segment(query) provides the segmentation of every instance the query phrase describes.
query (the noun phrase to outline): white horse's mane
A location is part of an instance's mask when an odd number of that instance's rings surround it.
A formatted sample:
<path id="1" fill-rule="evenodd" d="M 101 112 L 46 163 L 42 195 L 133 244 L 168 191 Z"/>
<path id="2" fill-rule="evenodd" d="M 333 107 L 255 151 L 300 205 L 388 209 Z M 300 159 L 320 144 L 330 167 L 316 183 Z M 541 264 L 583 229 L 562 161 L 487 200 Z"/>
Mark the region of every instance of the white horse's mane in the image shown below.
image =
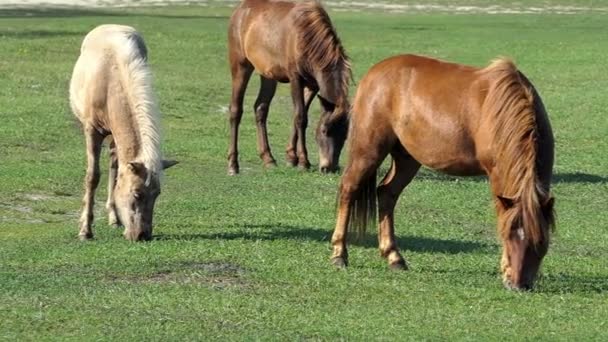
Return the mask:
<path id="1" fill-rule="evenodd" d="M 124 30 L 124 34 L 113 35 L 111 39 L 114 46 L 122 83 L 138 130 L 140 144 L 141 144 L 137 161 L 142 162 L 150 173 L 160 174 L 162 170 L 162 163 L 160 145 L 161 136 L 160 131 L 160 113 L 152 86 L 152 76 L 147 61 L 146 52 L 141 50 L 139 43 L 143 41 L 135 30 Z"/>

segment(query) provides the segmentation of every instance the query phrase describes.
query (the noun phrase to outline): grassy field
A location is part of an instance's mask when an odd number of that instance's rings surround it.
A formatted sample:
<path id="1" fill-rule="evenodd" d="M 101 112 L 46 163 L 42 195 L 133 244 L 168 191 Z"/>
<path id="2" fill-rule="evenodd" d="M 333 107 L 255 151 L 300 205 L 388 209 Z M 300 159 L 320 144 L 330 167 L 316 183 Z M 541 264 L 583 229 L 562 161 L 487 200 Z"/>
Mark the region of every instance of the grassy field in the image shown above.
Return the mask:
<path id="1" fill-rule="evenodd" d="M 424 169 L 403 194 L 396 211 L 397 236 L 412 269 L 408 272 L 390 272 L 378 254 L 374 235 L 350 247 L 350 269 L 338 272 L 329 266 L 329 241 L 334 223 L 334 203 L 339 176 L 299 171 L 282 165 L 292 111 L 287 86 L 280 87 L 269 117 L 270 140 L 281 166 L 265 172 L 257 156 L 252 108 L 259 81 L 252 77 L 241 133 L 241 176 L 226 176 L 227 118 L 230 84 L 226 58 L 226 28 L 230 7 L 180 7 L 92 12 L 58 10 L 0 11 L 0 340 L 258 340 L 421 340 L 483 339 L 606 340 L 608 305 L 608 224 L 605 219 L 608 207 L 608 123 L 606 14 L 592 12 L 574 15 L 452 15 L 433 13 L 331 12 L 352 62 L 356 81 L 372 65 L 387 56 L 404 52 L 427 54 L 468 64 L 483 65 L 498 55 L 512 56 L 537 87 L 550 114 L 556 140 L 555 191 L 559 228 L 543 267 L 543 275 L 534 293 L 519 293 L 503 290 L 498 270 L 499 250 L 487 183 L 484 179 L 450 178 Z M 76 237 L 85 161 L 83 138 L 68 108 L 68 83 L 84 34 L 100 23 L 123 23 L 137 27 L 145 36 L 163 113 L 165 155 L 182 162 L 167 172 L 155 216 L 155 239 L 148 243 L 127 243 L 119 230 L 108 228 L 103 208 L 107 157 L 103 162 L 104 175 L 97 198 L 96 240 L 82 244 Z M 319 113 L 315 103 L 310 124 L 314 127 Z M 313 165 L 317 162 L 315 145 L 309 144 Z M 591 1 L 569 2 L 587 5 Z"/>

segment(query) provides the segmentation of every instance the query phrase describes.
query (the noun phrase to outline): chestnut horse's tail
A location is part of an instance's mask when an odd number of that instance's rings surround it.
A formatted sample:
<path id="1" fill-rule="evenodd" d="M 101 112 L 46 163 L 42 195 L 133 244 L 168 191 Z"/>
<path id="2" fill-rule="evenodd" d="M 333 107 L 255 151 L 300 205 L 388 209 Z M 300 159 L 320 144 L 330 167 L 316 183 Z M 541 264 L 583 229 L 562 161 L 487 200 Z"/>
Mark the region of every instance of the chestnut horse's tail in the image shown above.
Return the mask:
<path id="1" fill-rule="evenodd" d="M 537 120 L 537 115 L 546 115 L 539 96 L 535 91 L 532 85 L 509 59 L 498 59 L 489 66 L 481 71 L 487 78 L 489 86 L 486 98 L 483 104 L 483 113 L 494 116 L 495 122 L 493 132 L 494 139 L 493 146 L 497 160 L 502 194 L 499 196 L 513 199 L 516 204 L 513 210 L 504 219 L 511 222 L 503 223 L 501 234 L 507 239 L 514 221 L 521 221 L 526 235 L 535 243 L 547 238 L 545 230 L 540 227 L 539 217 L 541 199 L 548 196 L 539 179 L 537 172 L 540 150 L 538 142 L 549 138 L 541 135 Z M 554 222 L 551 214 L 547 221 L 551 227 Z M 537 113 L 540 109 L 544 113 Z"/>
<path id="2" fill-rule="evenodd" d="M 357 231 L 357 239 L 362 239 L 368 226 L 375 224 L 376 216 L 377 199 L 376 186 L 376 178 L 377 172 L 375 169 L 359 186 L 358 190 L 354 194 L 350 206 L 350 210 L 349 225 L 348 229 L 352 232 Z"/>

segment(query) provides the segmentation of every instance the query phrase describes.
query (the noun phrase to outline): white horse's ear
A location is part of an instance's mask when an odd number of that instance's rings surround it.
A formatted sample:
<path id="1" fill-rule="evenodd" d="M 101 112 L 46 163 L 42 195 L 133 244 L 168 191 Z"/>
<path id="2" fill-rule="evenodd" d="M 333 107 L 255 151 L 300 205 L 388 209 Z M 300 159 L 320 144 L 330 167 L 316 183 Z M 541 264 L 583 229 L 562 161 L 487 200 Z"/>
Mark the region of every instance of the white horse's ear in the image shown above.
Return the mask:
<path id="1" fill-rule="evenodd" d="M 162 160 L 162 167 L 163 169 L 167 169 L 179 163 L 178 161 L 172 160 Z"/>
<path id="2" fill-rule="evenodd" d="M 143 163 L 137 162 L 129 162 L 128 164 L 128 168 L 132 173 L 140 175 L 145 174 L 146 170 L 145 166 Z"/>

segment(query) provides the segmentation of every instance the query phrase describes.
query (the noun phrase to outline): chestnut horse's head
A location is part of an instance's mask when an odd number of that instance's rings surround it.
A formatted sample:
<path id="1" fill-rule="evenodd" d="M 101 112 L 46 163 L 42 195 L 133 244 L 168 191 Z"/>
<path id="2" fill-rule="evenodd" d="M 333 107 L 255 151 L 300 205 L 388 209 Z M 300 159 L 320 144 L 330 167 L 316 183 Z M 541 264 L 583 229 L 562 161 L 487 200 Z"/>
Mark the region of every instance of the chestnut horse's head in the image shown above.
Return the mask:
<path id="1" fill-rule="evenodd" d="M 339 158 L 347 136 L 348 130 L 348 110 L 340 106 L 336 106 L 326 101 L 320 96 L 322 112 L 316 131 L 316 139 L 319 149 L 319 170 L 324 173 L 331 172 L 335 172 L 339 170 Z"/>
<path id="2" fill-rule="evenodd" d="M 160 193 L 160 175 L 156 172 L 149 169 L 143 163 L 137 162 L 130 162 L 123 167 L 119 167 L 114 194 L 115 204 L 119 218 L 125 229 L 124 235 L 126 239 L 131 241 L 148 240 L 152 239 L 152 229 L 153 211 L 156 199 Z M 174 161 L 163 161 L 162 166 L 164 170 L 178 163 Z"/>
<path id="3" fill-rule="evenodd" d="M 536 205 L 520 198 L 513 199 L 497 196 L 497 203 L 499 218 L 499 228 L 503 242 L 503 253 L 501 263 L 501 270 L 505 287 L 518 290 L 527 290 L 532 289 L 542 261 L 548 250 L 550 233 L 554 223 L 554 215 L 553 210 L 554 198 L 549 196 L 540 197 Z"/>

